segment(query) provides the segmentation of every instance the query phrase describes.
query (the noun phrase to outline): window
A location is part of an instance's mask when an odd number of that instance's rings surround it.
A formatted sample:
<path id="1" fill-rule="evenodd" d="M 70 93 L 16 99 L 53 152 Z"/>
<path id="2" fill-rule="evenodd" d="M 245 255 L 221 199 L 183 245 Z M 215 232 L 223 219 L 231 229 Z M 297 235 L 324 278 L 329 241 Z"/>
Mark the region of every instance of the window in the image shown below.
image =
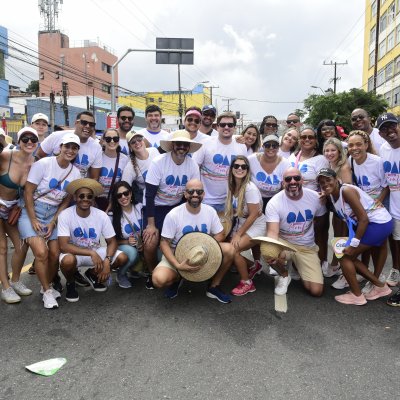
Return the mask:
<path id="1" fill-rule="evenodd" d="M 386 29 L 387 25 L 387 13 L 385 12 L 380 18 L 379 34 L 380 33 L 381 33 Z"/>
<path id="2" fill-rule="evenodd" d="M 390 80 L 393 76 L 393 66 L 394 66 L 393 62 L 391 62 L 386 66 L 385 75 L 386 81 Z"/>
<path id="3" fill-rule="evenodd" d="M 399 105 L 400 99 L 400 87 L 398 87 L 393 90 L 392 105 L 392 106 L 396 106 Z"/>
<path id="4" fill-rule="evenodd" d="M 375 65 L 375 50 L 374 50 L 370 53 L 369 58 L 369 68 L 370 68 Z"/>
<path id="5" fill-rule="evenodd" d="M 388 7 L 387 14 L 387 25 L 391 24 L 393 21 L 395 17 L 395 2 L 394 2 Z"/>
<path id="6" fill-rule="evenodd" d="M 163 100 L 162 97 L 159 97 L 158 99 L 158 103 L 162 103 Z"/>
<path id="7" fill-rule="evenodd" d="M 397 24 L 396 31 L 396 44 L 399 44 L 400 42 L 400 23 L 398 26 Z"/>
<path id="8" fill-rule="evenodd" d="M 371 7 L 371 18 L 375 17 L 377 12 L 377 5 L 376 0 L 372 2 Z M 400 0 L 397 0 L 399 1 L 400 1 Z"/>
<path id="9" fill-rule="evenodd" d="M 386 39 L 385 39 L 379 44 L 378 59 L 380 59 L 385 55 L 386 51 Z"/>
<path id="10" fill-rule="evenodd" d="M 93 82 L 92 81 L 88 81 L 87 83 L 88 87 L 93 87 Z"/>
<path id="11" fill-rule="evenodd" d="M 374 78 L 373 76 L 369 78 L 368 81 L 368 92 L 372 91 L 374 87 Z"/>
<path id="12" fill-rule="evenodd" d="M 376 37 L 376 26 L 374 26 L 370 31 L 370 37 L 369 41 L 370 45 L 374 43 L 375 43 Z"/>
<path id="13" fill-rule="evenodd" d="M 102 71 L 107 73 L 111 74 L 111 70 L 113 68 L 109 65 L 103 62 L 102 63 Z"/>
<path id="14" fill-rule="evenodd" d="M 388 103 L 391 108 L 392 106 L 392 92 L 390 91 L 386 93 L 385 92 L 384 97 L 385 99 Z"/>
<path id="15" fill-rule="evenodd" d="M 387 49 L 388 53 L 392 48 L 393 50 L 395 39 L 395 31 L 393 31 L 388 35 L 387 40 Z"/>
<path id="16" fill-rule="evenodd" d="M 111 86 L 106 84 L 102 84 L 102 88 L 101 89 L 102 91 L 107 93 L 110 94 L 111 92 Z"/>
<path id="17" fill-rule="evenodd" d="M 378 71 L 377 77 L 377 81 L 376 85 L 377 87 L 383 84 L 384 82 L 385 73 L 384 69 L 380 69 L 382 70 Z"/>
<path id="18" fill-rule="evenodd" d="M 398 57 L 394 60 L 394 73 L 395 75 L 399 73 L 400 73 L 400 56 Z"/>

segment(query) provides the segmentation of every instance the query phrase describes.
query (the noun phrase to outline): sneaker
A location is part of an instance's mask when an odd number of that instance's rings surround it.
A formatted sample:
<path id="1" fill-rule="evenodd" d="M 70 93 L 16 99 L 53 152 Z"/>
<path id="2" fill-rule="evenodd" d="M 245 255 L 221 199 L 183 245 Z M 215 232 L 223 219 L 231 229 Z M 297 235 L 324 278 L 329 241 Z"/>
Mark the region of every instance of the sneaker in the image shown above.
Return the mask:
<path id="1" fill-rule="evenodd" d="M 400 305 L 400 290 L 399 290 L 394 294 L 387 300 L 387 304 L 391 306 L 399 307 Z"/>
<path id="2" fill-rule="evenodd" d="M 272 267 L 270 265 L 269 270 L 269 275 L 272 276 L 277 276 L 279 275 L 277 271 Z"/>
<path id="3" fill-rule="evenodd" d="M 149 290 L 153 290 L 154 288 L 152 280 L 152 276 L 151 274 L 147 277 L 145 285 L 145 288 Z"/>
<path id="4" fill-rule="evenodd" d="M 76 287 L 75 282 L 68 283 L 67 281 L 66 286 L 66 295 L 65 297 L 68 302 L 75 302 L 79 301 L 79 295 L 76 289 Z"/>
<path id="5" fill-rule="evenodd" d="M 343 304 L 353 305 L 357 305 L 359 306 L 364 305 L 368 302 L 367 301 L 363 293 L 359 296 L 356 296 L 351 292 L 350 291 L 346 293 L 341 295 L 335 296 L 335 300 Z"/>
<path id="6" fill-rule="evenodd" d="M 179 289 L 181 286 L 183 282 L 183 279 L 179 279 L 179 281 L 175 282 L 164 291 L 164 297 L 171 299 L 173 299 L 177 297 L 178 295 Z"/>
<path id="7" fill-rule="evenodd" d="M 51 284 L 50 283 L 50 288 L 47 290 L 52 292 L 53 296 L 55 299 L 60 298 L 61 298 L 61 296 L 60 292 L 59 292 L 53 288 Z M 44 295 L 45 292 L 42 286 L 41 285 L 40 294 Z"/>
<path id="8" fill-rule="evenodd" d="M 237 286 L 231 291 L 231 294 L 237 296 L 242 296 L 248 293 L 251 293 L 256 291 L 256 288 L 253 282 L 250 279 L 250 283 L 245 282 L 247 281 L 241 280 Z"/>
<path id="9" fill-rule="evenodd" d="M 143 277 L 143 275 L 138 272 L 134 271 L 128 271 L 127 274 L 128 278 L 133 279 L 139 279 Z"/>
<path id="10" fill-rule="evenodd" d="M 32 294 L 32 290 L 28 288 L 27 288 L 20 280 L 16 282 L 10 281 L 10 284 L 11 286 L 18 295 L 23 296 L 28 296 Z"/>
<path id="11" fill-rule="evenodd" d="M 75 284 L 81 287 L 86 287 L 90 286 L 90 285 L 83 275 L 78 271 L 80 270 L 76 270 L 74 274 Z"/>
<path id="12" fill-rule="evenodd" d="M 91 269 L 93 268 L 88 268 L 90 269 L 86 270 L 84 275 L 87 281 L 90 285 L 94 291 L 99 292 L 104 292 L 107 290 L 107 286 L 106 286 L 102 283 L 98 281 L 97 276 L 95 276 L 91 274 Z"/>
<path id="13" fill-rule="evenodd" d="M 399 270 L 392 268 L 391 269 L 389 275 L 386 281 L 386 283 L 390 286 L 397 286 L 397 285 L 399 282 L 400 278 L 400 274 Z"/>
<path id="14" fill-rule="evenodd" d="M 251 280 L 253 279 L 255 275 L 257 275 L 261 273 L 263 267 L 261 263 L 257 260 L 255 260 L 254 264 L 250 267 L 248 269 L 249 279 Z"/>
<path id="15" fill-rule="evenodd" d="M 349 286 L 345 277 L 343 276 L 345 275 L 340 275 L 339 278 L 330 286 L 332 287 L 339 290 L 346 288 Z"/>
<path id="16" fill-rule="evenodd" d="M 215 286 L 217 287 L 208 287 L 206 292 L 206 296 L 210 298 L 215 299 L 222 303 L 227 304 L 231 302 L 232 301 L 229 295 L 225 294 L 220 288 L 220 286 Z"/>
<path id="17" fill-rule="evenodd" d="M 390 295 L 392 292 L 392 291 L 388 285 L 386 283 L 383 287 L 373 286 L 372 290 L 366 294 L 365 293 L 365 298 L 368 300 L 373 300 Z"/>
<path id="18" fill-rule="evenodd" d="M 373 288 L 374 286 L 372 282 L 368 281 L 367 282 L 361 291 L 365 295 L 370 292 Z M 381 273 L 379 277 L 379 280 L 383 283 L 385 283 L 386 278 L 384 274 Z"/>
<path id="19" fill-rule="evenodd" d="M 283 295 L 287 293 L 287 290 L 289 285 L 291 281 L 291 277 L 289 274 L 287 277 L 279 276 L 275 278 L 275 288 L 274 293 L 277 295 Z"/>
<path id="20" fill-rule="evenodd" d="M 5 290 L 3 289 L 1 292 L 1 299 L 8 304 L 10 304 L 17 303 L 21 301 L 21 297 L 16 293 L 12 287 L 9 287 L 9 288 Z"/>
<path id="21" fill-rule="evenodd" d="M 35 261 L 33 261 L 30 268 L 29 267 L 28 274 L 32 275 L 35 275 L 36 274 L 35 267 Z"/>
<path id="22" fill-rule="evenodd" d="M 63 287 L 61 283 L 61 278 L 58 273 L 56 275 L 52 282 L 52 287 L 60 293 L 62 293 L 63 289 Z"/>
<path id="23" fill-rule="evenodd" d="M 338 266 L 333 266 L 326 261 L 325 260 L 322 264 L 322 270 L 324 277 L 331 277 L 336 276 L 341 274 L 341 268 Z"/>
<path id="24" fill-rule="evenodd" d="M 116 279 L 116 281 L 119 287 L 125 289 L 132 288 L 132 284 L 127 276 L 128 275 L 121 275 L 117 274 Z"/>
<path id="25" fill-rule="evenodd" d="M 44 307 L 47 309 L 51 309 L 58 308 L 58 304 L 56 300 L 53 295 L 52 289 L 48 289 L 47 291 L 43 293 L 43 298 Z"/>

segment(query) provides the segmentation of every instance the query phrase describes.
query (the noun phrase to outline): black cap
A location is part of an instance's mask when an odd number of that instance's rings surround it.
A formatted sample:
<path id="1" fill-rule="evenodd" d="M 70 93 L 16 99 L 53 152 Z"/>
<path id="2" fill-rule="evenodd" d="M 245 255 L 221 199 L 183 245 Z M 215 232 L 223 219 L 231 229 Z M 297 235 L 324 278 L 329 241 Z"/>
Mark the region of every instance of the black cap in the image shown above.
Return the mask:
<path id="1" fill-rule="evenodd" d="M 319 172 L 317 176 L 318 179 L 321 176 L 327 177 L 331 177 L 336 178 L 337 176 L 336 172 L 333 169 L 329 168 L 322 168 Z"/>
<path id="2" fill-rule="evenodd" d="M 397 117 L 394 114 L 390 113 L 386 113 L 379 116 L 376 123 L 376 127 L 378 130 L 386 123 L 397 123 L 399 122 Z"/>
<path id="3" fill-rule="evenodd" d="M 204 105 L 202 109 L 202 113 L 206 111 L 210 111 L 214 113 L 216 116 L 216 108 L 212 105 Z"/>

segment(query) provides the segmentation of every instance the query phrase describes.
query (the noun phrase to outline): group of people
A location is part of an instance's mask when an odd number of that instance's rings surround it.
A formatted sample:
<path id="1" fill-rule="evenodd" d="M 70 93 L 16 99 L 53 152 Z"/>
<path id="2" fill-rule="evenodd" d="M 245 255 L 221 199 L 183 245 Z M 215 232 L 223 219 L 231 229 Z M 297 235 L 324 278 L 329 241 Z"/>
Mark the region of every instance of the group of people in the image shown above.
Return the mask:
<path id="1" fill-rule="evenodd" d="M 400 164 L 400 130 L 396 116 L 389 113 L 380 116 L 374 129 L 367 111 L 357 108 L 351 115 L 353 129 L 345 140 L 332 120 L 323 120 L 316 129 L 302 124 L 298 115 L 288 114 L 284 135 L 278 136 L 278 119 L 267 115 L 259 126 L 251 124 L 236 136 L 236 115 L 229 112 L 218 114 L 212 105 L 188 108 L 185 113 L 184 129 L 170 133 L 161 129 L 162 111 L 157 105 L 150 105 L 145 110 L 146 128 L 134 132 L 134 110 L 126 105 L 117 111 L 118 128 L 105 130 L 99 142 L 95 136 L 95 118 L 89 110 L 77 114 L 73 130 L 56 131 L 45 137 L 49 121 L 45 114 L 34 114 L 30 127 L 22 128 L 17 135 L 17 147 L 10 148 L 7 136 L 0 132 L 0 279 L 2 283 L 1 299 L 7 303 L 16 303 L 33 292 L 19 279 L 28 248 L 34 253 L 34 264 L 30 271 L 38 276 L 44 308 L 57 308 L 63 287 L 59 269 L 65 279 L 65 299 L 71 303 L 79 300 L 78 286 L 90 286 L 97 292 L 106 291 L 112 270 L 116 272 L 116 282 L 120 288 L 129 289 L 135 276 L 146 276 L 146 289 L 163 288 L 165 296 L 172 299 L 177 296 L 183 279 L 197 274 L 202 265 L 189 258 L 180 259 L 175 253 L 181 239 L 188 233 L 199 232 L 218 242 L 222 257 L 218 268 L 208 282 L 205 295 L 222 303 L 230 303 L 233 296 L 242 296 L 255 291 L 255 278 L 263 269 L 275 276 L 275 295 L 285 295 L 292 279 L 300 279 L 306 291 L 313 296 L 322 296 L 325 277 L 339 276 L 332 286 L 338 289 L 350 288 L 348 292 L 334 297 L 339 303 L 361 305 L 381 297 L 389 296 L 387 304 L 400 306 L 400 291 L 392 295 L 391 288 L 399 284 L 400 209 L 398 205 Z M 328 236 L 331 220 L 335 238 L 344 237 L 342 249 L 328 261 Z M 240 277 L 228 295 L 220 287 L 225 275 L 233 267 Z M 387 278 L 382 273 L 389 239 L 393 265 Z M 12 277 L 8 277 L 7 236 L 16 248 L 11 259 Z M 361 290 L 359 282 L 363 280 L 368 281 Z M 367 266 L 372 258 L 372 272 Z"/>

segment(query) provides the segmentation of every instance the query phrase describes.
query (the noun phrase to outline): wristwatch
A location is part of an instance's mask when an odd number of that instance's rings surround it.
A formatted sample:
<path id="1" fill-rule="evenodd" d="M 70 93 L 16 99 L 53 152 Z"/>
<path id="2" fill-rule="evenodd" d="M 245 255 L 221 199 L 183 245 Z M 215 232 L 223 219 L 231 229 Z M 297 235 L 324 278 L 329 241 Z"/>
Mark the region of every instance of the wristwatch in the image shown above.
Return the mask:
<path id="1" fill-rule="evenodd" d="M 112 256 L 106 255 L 105 259 L 108 259 L 111 265 L 112 260 Z"/>

